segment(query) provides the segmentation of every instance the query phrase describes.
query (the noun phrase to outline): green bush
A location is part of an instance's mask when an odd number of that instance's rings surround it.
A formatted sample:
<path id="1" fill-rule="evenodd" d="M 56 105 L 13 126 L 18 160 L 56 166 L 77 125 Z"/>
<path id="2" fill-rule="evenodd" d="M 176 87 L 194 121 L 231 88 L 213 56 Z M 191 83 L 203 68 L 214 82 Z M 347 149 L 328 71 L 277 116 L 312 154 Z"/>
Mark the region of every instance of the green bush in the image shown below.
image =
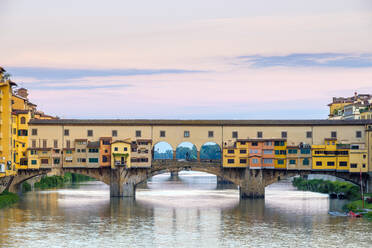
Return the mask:
<path id="1" fill-rule="evenodd" d="M 0 195 L 0 209 L 11 205 L 15 203 L 19 200 L 19 196 L 15 194 L 5 191 L 1 194 Z"/>

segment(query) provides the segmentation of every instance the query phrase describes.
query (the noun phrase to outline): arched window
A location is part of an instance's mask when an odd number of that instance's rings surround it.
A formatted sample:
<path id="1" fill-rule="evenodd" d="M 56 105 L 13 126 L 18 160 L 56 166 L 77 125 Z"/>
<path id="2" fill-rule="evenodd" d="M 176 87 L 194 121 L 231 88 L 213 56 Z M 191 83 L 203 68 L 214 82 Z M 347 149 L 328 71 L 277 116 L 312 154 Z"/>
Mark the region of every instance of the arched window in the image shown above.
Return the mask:
<path id="1" fill-rule="evenodd" d="M 25 117 L 21 117 L 20 122 L 22 124 L 26 124 L 26 118 Z"/>

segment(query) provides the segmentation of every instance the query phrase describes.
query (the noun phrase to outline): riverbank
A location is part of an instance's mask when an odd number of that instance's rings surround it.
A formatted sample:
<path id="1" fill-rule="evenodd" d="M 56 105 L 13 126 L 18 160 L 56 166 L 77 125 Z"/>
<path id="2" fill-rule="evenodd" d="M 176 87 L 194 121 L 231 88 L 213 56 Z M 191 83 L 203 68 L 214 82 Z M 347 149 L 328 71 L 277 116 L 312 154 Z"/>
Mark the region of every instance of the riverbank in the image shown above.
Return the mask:
<path id="1" fill-rule="evenodd" d="M 65 173 L 65 175 L 63 176 L 47 176 L 43 177 L 40 181 L 35 183 L 34 186 L 35 188 L 42 189 L 57 188 L 65 186 L 65 184 L 69 183 L 73 183 L 87 181 L 91 181 L 95 179 L 90 178 L 90 177 L 78 174 L 70 173 Z"/>
<path id="2" fill-rule="evenodd" d="M 292 184 L 299 190 L 316 192 L 323 193 L 331 195 L 342 195 L 345 199 L 352 200 L 356 200 L 361 198 L 360 189 L 359 187 L 348 182 L 335 181 L 331 181 L 318 179 L 306 180 L 308 179 L 298 178 L 294 178 Z"/>
<path id="3" fill-rule="evenodd" d="M 301 178 L 295 178 L 292 183 L 298 190 L 309 191 L 329 194 L 330 195 L 341 195 L 347 199 L 352 201 L 344 206 L 343 209 L 348 212 L 350 211 L 355 212 L 364 212 L 368 211 L 369 212 L 362 215 L 367 218 L 372 219 L 372 203 L 368 203 L 368 201 L 364 200 L 364 209 L 362 203 L 360 191 L 360 187 L 347 182 L 333 181 L 323 180 L 319 179 L 315 179 L 309 180 Z M 372 198 L 372 194 L 364 194 L 364 198 Z"/>
<path id="4" fill-rule="evenodd" d="M 4 192 L 0 194 L 0 209 L 3 208 L 10 206 L 15 203 L 19 201 L 19 196 L 16 194 L 4 191 Z"/>

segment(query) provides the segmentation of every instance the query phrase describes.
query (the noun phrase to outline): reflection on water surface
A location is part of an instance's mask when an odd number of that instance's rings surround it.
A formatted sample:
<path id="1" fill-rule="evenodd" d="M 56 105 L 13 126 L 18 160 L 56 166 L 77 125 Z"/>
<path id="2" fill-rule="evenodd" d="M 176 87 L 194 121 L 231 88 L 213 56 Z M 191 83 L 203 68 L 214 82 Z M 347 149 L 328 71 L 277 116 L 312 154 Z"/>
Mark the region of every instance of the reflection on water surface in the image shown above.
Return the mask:
<path id="1" fill-rule="evenodd" d="M 266 198 L 259 200 L 239 200 L 238 190 L 229 184 L 226 189 L 217 189 L 216 178 L 207 174 L 199 173 L 181 172 L 179 178 L 171 178 L 169 174 L 158 175 L 145 184 L 138 187 L 136 199 L 109 199 L 109 187 L 99 182 L 87 182 L 64 189 L 42 191 L 27 193 L 20 202 L 11 208 L 0 210 L 0 247 L 7 247 L 178 247 L 297 247 L 301 246 L 312 247 L 369 247 L 372 243 L 372 223 L 362 219 L 353 219 L 342 217 L 332 217 L 328 215 L 328 210 L 340 210 L 344 202 L 337 200 L 331 200 L 325 195 L 316 193 L 296 191 L 288 182 L 277 183 L 266 188 Z"/>

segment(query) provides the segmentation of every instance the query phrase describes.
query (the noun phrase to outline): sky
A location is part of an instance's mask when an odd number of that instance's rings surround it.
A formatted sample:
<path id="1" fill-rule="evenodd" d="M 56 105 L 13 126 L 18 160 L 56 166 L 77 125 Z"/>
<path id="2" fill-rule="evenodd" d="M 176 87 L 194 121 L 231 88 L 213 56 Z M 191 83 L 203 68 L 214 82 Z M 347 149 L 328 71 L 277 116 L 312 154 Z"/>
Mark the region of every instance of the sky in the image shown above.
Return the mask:
<path id="1" fill-rule="evenodd" d="M 199 119 L 326 119 L 328 114 L 328 104 L 334 96 L 350 96 L 355 93 L 372 93 L 372 0 L 260 0 L 211 0 L 195 1 L 159 0 L 155 1 L 99 0 L 0 0 L 0 65 L 6 69 L 18 85 L 29 89 L 30 100 L 45 112 L 62 118 Z"/>

